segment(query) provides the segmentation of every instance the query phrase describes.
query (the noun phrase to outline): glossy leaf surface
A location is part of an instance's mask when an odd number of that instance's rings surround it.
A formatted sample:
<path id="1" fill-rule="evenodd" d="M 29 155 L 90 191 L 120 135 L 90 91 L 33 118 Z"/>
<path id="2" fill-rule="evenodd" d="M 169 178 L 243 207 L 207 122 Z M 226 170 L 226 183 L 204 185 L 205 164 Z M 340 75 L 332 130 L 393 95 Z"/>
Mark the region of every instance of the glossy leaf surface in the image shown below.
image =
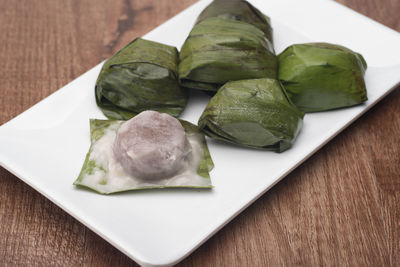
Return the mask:
<path id="1" fill-rule="evenodd" d="M 95 91 L 96 101 L 98 105 L 106 116 L 111 119 L 128 119 L 141 112 L 149 109 L 170 114 L 176 117 L 182 112 L 186 105 L 188 96 L 186 90 L 179 86 L 177 70 L 178 62 L 178 53 L 175 47 L 170 46 L 138 38 L 130 43 L 105 62 L 96 83 Z"/>
<path id="2" fill-rule="evenodd" d="M 274 151 L 281 152 L 291 147 L 302 126 L 303 113 L 294 106 L 287 97 L 279 82 L 273 79 L 254 79 L 230 82 L 224 85 L 210 101 L 200 118 L 199 123 L 199 127 L 209 136 L 213 138 L 249 147 Z"/>
<path id="3" fill-rule="evenodd" d="M 180 53 L 179 76 L 181 84 L 185 87 L 209 91 L 216 91 L 224 84 L 229 81 L 256 78 L 277 78 L 277 58 L 274 52 L 273 46 L 262 30 L 248 23 L 222 18 L 216 17 L 206 19 L 195 25 L 185 42 Z"/>
<path id="4" fill-rule="evenodd" d="M 214 0 L 211 4 L 204 9 L 197 19 L 197 23 L 209 18 L 213 17 L 217 17 L 230 19 L 234 20 L 241 21 L 251 24 L 256 27 L 263 31 L 267 37 L 272 43 L 272 28 L 270 25 L 270 18 L 264 14 L 255 7 L 246 1 L 240 0 Z"/>
<path id="5" fill-rule="evenodd" d="M 289 96 L 293 102 L 304 112 L 314 112 L 353 106 L 361 103 L 367 101 L 367 94 L 364 77 L 367 66 L 363 56 L 342 46 L 325 43 L 309 43 L 307 44 L 299 44 L 290 46 L 279 55 L 279 77 Z"/>

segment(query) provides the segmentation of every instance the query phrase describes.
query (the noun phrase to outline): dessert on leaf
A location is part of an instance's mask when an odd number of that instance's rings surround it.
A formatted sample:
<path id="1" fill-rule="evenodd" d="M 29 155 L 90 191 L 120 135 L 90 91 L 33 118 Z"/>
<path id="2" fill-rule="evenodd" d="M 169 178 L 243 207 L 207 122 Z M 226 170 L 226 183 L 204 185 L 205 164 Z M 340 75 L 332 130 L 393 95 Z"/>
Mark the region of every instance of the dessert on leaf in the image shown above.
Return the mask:
<path id="1" fill-rule="evenodd" d="M 177 187 L 206 188 L 212 188 L 209 172 L 214 166 L 203 134 L 199 133 L 198 127 L 186 121 L 178 120 L 170 115 L 151 111 L 145 111 L 127 121 L 97 120 L 90 120 L 91 145 L 80 174 L 74 184 L 92 189 L 103 194 L 142 189 Z"/>

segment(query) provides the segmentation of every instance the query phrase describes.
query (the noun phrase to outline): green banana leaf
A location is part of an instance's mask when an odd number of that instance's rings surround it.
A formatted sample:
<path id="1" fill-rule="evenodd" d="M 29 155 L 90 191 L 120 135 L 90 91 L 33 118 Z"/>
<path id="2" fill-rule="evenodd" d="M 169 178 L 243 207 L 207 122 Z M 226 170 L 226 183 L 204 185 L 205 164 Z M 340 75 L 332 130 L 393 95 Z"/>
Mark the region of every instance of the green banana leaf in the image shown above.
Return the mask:
<path id="1" fill-rule="evenodd" d="M 211 4 L 206 7 L 199 16 L 196 23 L 198 23 L 206 19 L 213 17 L 217 17 L 230 19 L 234 20 L 241 21 L 251 24 L 256 27 L 263 31 L 267 38 L 272 42 L 273 38 L 272 33 L 272 28 L 270 24 L 270 18 L 262 13 L 255 7 L 246 1 L 242 0 L 214 0 Z"/>
<path id="2" fill-rule="evenodd" d="M 291 103 L 278 80 L 265 78 L 263 79 L 256 79 L 236 81 L 226 83 L 211 99 L 201 116 L 198 123 L 200 129 L 209 137 L 248 147 L 282 152 L 290 148 L 301 129 L 303 123 L 302 119 L 304 114 L 300 111 Z"/>
<path id="3" fill-rule="evenodd" d="M 167 179 L 152 181 L 125 181 L 133 178 L 128 177 L 120 178 L 118 186 L 113 185 L 112 177 L 108 176 L 108 165 L 104 163 L 110 162 L 106 153 L 102 153 L 102 158 L 107 158 L 100 161 L 91 155 L 107 133 L 115 136 L 118 129 L 125 121 L 113 120 L 103 120 L 91 119 L 90 122 L 91 145 L 85 159 L 83 166 L 79 175 L 74 184 L 75 185 L 91 189 L 102 194 L 108 194 L 126 191 L 145 189 L 164 188 L 212 188 L 209 172 L 213 169 L 214 165 L 210 154 L 207 145 L 204 135 L 200 132 L 197 126 L 185 121 L 179 120 L 184 128 L 189 141 L 194 139 L 199 141 L 201 149 L 199 151 L 201 159 L 197 167 L 197 174 L 193 177 L 188 177 L 184 182 L 180 181 L 178 184 L 169 178 Z M 121 178 L 126 180 L 121 182 Z"/>
<path id="4" fill-rule="evenodd" d="M 125 120 L 129 119 L 142 111 L 151 109 L 169 114 L 176 117 L 183 111 L 187 103 L 188 97 L 187 90 L 179 86 L 177 70 L 178 62 L 178 50 L 174 47 L 138 38 L 130 43 L 105 62 L 96 83 L 95 90 L 96 102 L 105 115 L 110 119 L 121 119 Z"/>
<path id="5" fill-rule="evenodd" d="M 252 25 L 244 22 L 215 17 L 206 19 L 195 25 L 185 42 L 180 52 L 179 77 L 181 84 L 185 87 L 215 92 L 224 84 L 229 81 L 257 78 L 277 78 L 277 59 L 272 44 L 266 37 L 263 31 Z"/>
<path id="6" fill-rule="evenodd" d="M 299 109 L 305 112 L 314 112 L 353 106 L 367 101 L 367 93 L 364 79 L 364 75 L 367 68 L 367 64 L 362 55 L 342 46 L 325 43 L 306 43 L 293 45 L 285 49 L 279 56 L 279 78 L 292 102 L 297 105 Z"/>

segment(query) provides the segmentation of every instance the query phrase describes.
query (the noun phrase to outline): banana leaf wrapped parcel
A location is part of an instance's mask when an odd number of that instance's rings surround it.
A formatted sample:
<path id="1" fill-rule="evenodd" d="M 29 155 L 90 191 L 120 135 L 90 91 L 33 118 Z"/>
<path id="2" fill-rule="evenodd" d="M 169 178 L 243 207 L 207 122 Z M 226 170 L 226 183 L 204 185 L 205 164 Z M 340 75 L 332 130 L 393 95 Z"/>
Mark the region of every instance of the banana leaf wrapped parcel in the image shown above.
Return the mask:
<path id="1" fill-rule="evenodd" d="M 256 27 L 263 31 L 267 38 L 272 42 L 273 38 L 272 33 L 272 28 L 270 24 L 270 18 L 262 13 L 255 7 L 246 1 L 242 0 L 214 0 L 211 4 L 206 7 L 199 16 L 196 23 L 198 23 L 206 19 L 213 17 L 217 17 L 230 19 L 234 20 L 241 21 L 251 24 Z"/>
<path id="2" fill-rule="evenodd" d="M 181 84 L 185 87 L 215 92 L 224 84 L 229 81 L 257 78 L 277 78 L 277 59 L 271 42 L 268 40 L 263 31 L 252 25 L 244 22 L 215 17 L 206 19 L 195 25 L 185 42 L 180 52 L 179 77 Z"/>
<path id="3" fill-rule="evenodd" d="M 262 79 L 256 79 L 236 81 L 226 83 L 211 99 L 201 116 L 198 123 L 199 127 L 209 137 L 248 147 L 282 152 L 290 148 L 302 128 L 304 114 L 295 106 L 290 102 L 280 84 L 278 80 L 272 79 L 264 78 Z"/>
<path id="4" fill-rule="evenodd" d="M 293 45 L 287 48 L 279 56 L 279 78 L 292 102 L 301 110 L 305 112 L 314 112 L 353 106 L 367 101 L 367 93 L 364 79 L 364 75 L 367 68 L 367 64 L 362 55 L 355 52 L 342 46 L 325 43 L 308 43 Z"/>
<path id="5" fill-rule="evenodd" d="M 176 48 L 171 46 L 137 38 L 123 48 L 105 62 L 97 80 L 95 88 L 95 95 L 97 104 L 108 119 L 121 119 L 125 120 L 130 118 L 144 110 L 154 110 L 166 113 L 176 117 L 182 112 L 187 103 L 188 95 L 185 89 L 179 86 L 177 69 L 178 65 L 178 52 Z"/>

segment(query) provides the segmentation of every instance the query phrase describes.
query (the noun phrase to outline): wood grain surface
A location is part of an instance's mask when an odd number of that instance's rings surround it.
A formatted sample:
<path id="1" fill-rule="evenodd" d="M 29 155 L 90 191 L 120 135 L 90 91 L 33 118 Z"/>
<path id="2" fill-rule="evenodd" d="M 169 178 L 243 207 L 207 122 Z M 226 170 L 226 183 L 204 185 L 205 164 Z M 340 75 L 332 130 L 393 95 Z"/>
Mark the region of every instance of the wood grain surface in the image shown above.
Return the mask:
<path id="1" fill-rule="evenodd" d="M 400 90 L 396 90 L 388 96 L 263 196 L 181 263 L 182 266 L 400 266 Z M 0 88 L 0 124 L 3 124 L 117 51 L 132 39 L 147 32 L 192 4 L 197 0 L 37 0 L 0 0 L 0 61 L 2 65 Z M 137 266 L 134 262 L 0 166 L 0 266 Z M 338 0 L 343 4 L 400 32 L 400 0 Z"/>

